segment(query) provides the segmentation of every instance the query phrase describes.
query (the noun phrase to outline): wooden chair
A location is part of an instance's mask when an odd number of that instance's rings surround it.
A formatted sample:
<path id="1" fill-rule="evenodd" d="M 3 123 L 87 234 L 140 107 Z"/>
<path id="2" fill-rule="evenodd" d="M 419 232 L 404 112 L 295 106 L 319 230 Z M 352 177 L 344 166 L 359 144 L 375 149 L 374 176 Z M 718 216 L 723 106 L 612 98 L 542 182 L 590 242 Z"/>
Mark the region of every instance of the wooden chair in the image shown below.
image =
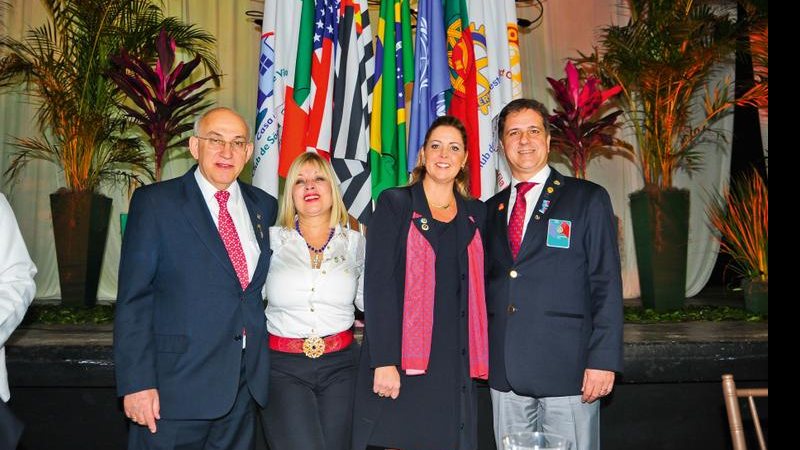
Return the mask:
<path id="1" fill-rule="evenodd" d="M 737 389 L 734 380 L 733 375 L 725 373 L 722 377 L 722 388 L 733 445 L 733 450 L 747 450 L 739 402 L 739 398 L 746 397 L 748 401 L 750 411 L 754 424 L 760 450 L 767 450 L 767 448 L 758 414 L 753 397 L 768 397 L 768 388 L 742 389 Z"/>

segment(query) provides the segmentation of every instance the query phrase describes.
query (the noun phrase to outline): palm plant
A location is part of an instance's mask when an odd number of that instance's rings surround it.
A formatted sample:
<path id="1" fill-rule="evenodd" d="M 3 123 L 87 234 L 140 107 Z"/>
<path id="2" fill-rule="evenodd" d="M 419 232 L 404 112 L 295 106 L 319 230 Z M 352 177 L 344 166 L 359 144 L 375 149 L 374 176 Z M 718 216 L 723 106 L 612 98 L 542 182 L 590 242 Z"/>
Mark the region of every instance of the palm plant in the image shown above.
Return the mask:
<path id="1" fill-rule="evenodd" d="M 187 63 L 181 62 L 175 67 L 176 42 L 162 29 L 156 42 L 157 56 L 155 68 L 151 67 L 145 59 L 135 57 L 123 48 L 118 55 L 112 56 L 113 65 L 108 75 L 134 105 L 121 104 L 120 107 L 135 124 L 146 134 L 154 152 L 155 180 L 160 182 L 164 155 L 170 148 L 184 147 L 188 138 L 175 139 L 193 128 L 193 117 L 211 104 L 203 101 L 204 96 L 213 88 L 200 89 L 209 81 L 218 81 L 218 75 L 214 73 L 182 87 L 179 87 L 201 63 L 201 56 L 197 55 Z"/>
<path id="2" fill-rule="evenodd" d="M 758 91 L 752 90 L 734 100 L 732 79 L 713 81 L 720 64 L 735 53 L 739 37 L 747 31 L 746 22 L 736 20 L 735 5 L 726 6 L 691 0 L 628 0 L 630 19 L 627 24 L 603 27 L 600 32 L 600 47 L 591 55 L 577 59 L 583 70 L 599 76 L 604 85 L 620 85 L 623 93 L 615 99 L 631 125 L 637 142 L 637 156 L 645 188 L 630 195 L 631 213 L 643 305 L 663 311 L 680 308 L 685 300 L 690 200 L 689 191 L 674 188 L 674 176 L 680 168 L 691 174 L 702 162 L 698 144 L 710 138 L 725 139 L 713 125 L 733 109 L 736 102 L 753 103 Z"/>
<path id="3" fill-rule="evenodd" d="M 732 54 L 741 29 L 731 17 L 731 11 L 715 9 L 707 4 L 690 0 L 629 0 L 631 18 L 629 24 L 608 26 L 601 29 L 600 48 L 593 54 L 579 59 L 585 69 L 598 74 L 605 84 L 617 84 L 623 88 L 618 104 L 625 112 L 634 130 L 638 146 L 638 157 L 646 188 L 667 189 L 672 187 L 674 174 L 680 167 L 690 172 L 698 167 L 700 156 L 696 146 L 712 128 L 713 124 L 730 111 L 735 102 L 731 95 L 732 81 L 727 79 L 708 85 L 719 63 Z M 700 121 L 692 122 L 693 112 L 699 112 Z M 702 101 L 696 100 L 702 93 Z"/>
<path id="4" fill-rule="evenodd" d="M 182 48 L 200 57 L 207 67 L 216 68 L 212 53 L 213 36 L 171 17 L 164 17 L 158 0 L 42 0 L 49 17 L 43 25 L 29 28 L 21 40 L 5 35 L 0 36 L 0 90 L 24 85 L 27 94 L 37 106 L 36 120 L 42 136 L 15 138 L 16 151 L 6 172 L 12 179 L 20 175 L 26 164 L 33 160 L 51 161 L 63 170 L 65 187 L 50 196 L 62 301 L 69 304 L 95 304 L 112 200 L 95 193 L 104 182 L 140 180 L 144 176 L 152 177 L 150 158 L 140 141 L 129 132 L 130 121 L 119 106 L 124 94 L 107 75 L 111 62 L 111 55 L 123 48 L 140 58 L 152 58 L 155 54 L 152 44 L 162 29 L 166 30 Z"/>
<path id="5" fill-rule="evenodd" d="M 710 223 L 719 234 L 721 250 L 731 256 L 734 270 L 747 279 L 768 282 L 768 187 L 761 176 L 754 169 L 752 172 L 735 180 L 729 190 L 722 195 L 717 194 L 707 210 Z"/>
<path id="6" fill-rule="evenodd" d="M 613 135 L 618 127 L 617 118 L 623 112 L 619 110 L 601 116 L 604 104 L 621 91 L 621 86 L 614 86 L 606 90 L 600 89 L 598 77 L 588 76 L 582 85 L 578 70 L 572 62 L 567 62 L 565 69 L 567 77 L 559 80 L 547 77 L 560 108 L 549 117 L 551 129 L 551 148 L 569 160 L 574 176 L 585 179 L 587 163 L 593 158 L 602 155 L 608 157 L 618 154 L 632 158 L 632 150 L 630 145 Z"/>
<path id="7" fill-rule="evenodd" d="M 167 30 L 180 46 L 197 55 L 210 67 L 216 67 L 211 47 L 215 39 L 207 33 L 171 17 L 164 17 L 161 7 L 154 0 L 42 0 L 51 19 L 39 26 L 30 28 L 22 40 L 6 36 L 0 37 L 0 89 L 23 84 L 38 106 L 36 121 L 44 136 L 16 139 L 17 150 L 7 172 L 14 179 L 29 161 L 36 159 L 50 161 L 63 168 L 66 189 L 73 192 L 94 192 L 104 181 L 139 179 L 142 175 L 152 176 L 147 153 L 138 141 L 127 133 L 128 120 L 117 106 L 121 95 L 120 90 L 106 75 L 111 63 L 111 54 L 123 48 L 140 57 L 153 57 L 153 44 L 161 29 Z"/>

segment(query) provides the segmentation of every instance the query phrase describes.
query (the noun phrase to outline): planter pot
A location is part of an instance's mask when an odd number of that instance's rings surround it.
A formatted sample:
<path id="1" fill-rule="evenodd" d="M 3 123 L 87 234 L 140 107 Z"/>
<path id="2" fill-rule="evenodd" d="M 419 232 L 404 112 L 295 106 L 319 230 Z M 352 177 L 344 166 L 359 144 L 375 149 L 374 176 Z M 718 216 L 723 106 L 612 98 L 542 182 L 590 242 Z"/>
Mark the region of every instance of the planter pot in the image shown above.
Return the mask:
<path id="1" fill-rule="evenodd" d="M 112 202 L 110 198 L 90 192 L 73 192 L 61 191 L 50 195 L 52 215 L 60 283 L 62 304 L 77 306 L 92 306 L 96 304 L 98 287 L 110 216 Z"/>
<path id="2" fill-rule="evenodd" d="M 662 312 L 683 308 L 685 301 L 689 215 L 689 192 L 685 190 L 671 189 L 666 191 L 650 190 L 633 192 L 630 196 L 633 229 L 642 302 L 644 307 Z"/>
<path id="3" fill-rule="evenodd" d="M 745 309 L 750 312 L 762 315 L 768 315 L 768 281 L 746 279 L 742 281 L 742 288 L 744 295 L 745 305 Z"/>

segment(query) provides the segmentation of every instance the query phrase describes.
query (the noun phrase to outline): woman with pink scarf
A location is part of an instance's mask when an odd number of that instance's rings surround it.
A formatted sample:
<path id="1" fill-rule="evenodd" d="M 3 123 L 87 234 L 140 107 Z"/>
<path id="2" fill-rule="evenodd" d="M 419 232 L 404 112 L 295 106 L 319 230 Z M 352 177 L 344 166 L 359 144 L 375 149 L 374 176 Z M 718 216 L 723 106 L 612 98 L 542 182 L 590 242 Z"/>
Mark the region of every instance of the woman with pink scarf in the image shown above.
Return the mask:
<path id="1" fill-rule="evenodd" d="M 484 261 L 481 233 L 485 214 L 484 204 L 469 197 L 467 165 L 466 130 L 457 118 L 445 116 L 435 120 L 428 131 L 409 186 L 385 190 L 381 195 L 368 229 L 365 268 L 365 334 L 357 383 L 353 430 L 353 449 L 388 448 L 407 450 L 477 450 L 477 399 L 475 379 L 487 379 L 488 359 L 483 265 Z"/>

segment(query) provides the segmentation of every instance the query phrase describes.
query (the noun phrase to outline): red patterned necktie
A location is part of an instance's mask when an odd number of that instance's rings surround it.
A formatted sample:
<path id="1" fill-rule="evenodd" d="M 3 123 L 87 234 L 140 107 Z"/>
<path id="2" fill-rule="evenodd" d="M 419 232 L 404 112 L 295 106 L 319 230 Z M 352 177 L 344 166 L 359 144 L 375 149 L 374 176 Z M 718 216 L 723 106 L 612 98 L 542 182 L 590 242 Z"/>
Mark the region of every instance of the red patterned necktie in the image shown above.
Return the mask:
<path id="1" fill-rule="evenodd" d="M 214 195 L 219 204 L 220 209 L 218 219 L 218 230 L 225 246 L 243 290 L 249 285 L 249 277 L 247 263 L 243 249 L 238 235 L 232 219 L 227 208 L 227 202 L 231 194 L 226 191 L 219 191 Z"/>
<path id="2" fill-rule="evenodd" d="M 514 206 L 512 210 L 508 226 L 508 230 L 509 242 L 513 259 L 516 259 L 520 249 L 523 235 L 524 222 L 526 213 L 527 202 L 524 195 L 538 183 L 532 182 L 521 182 L 516 185 L 516 197 Z"/>

